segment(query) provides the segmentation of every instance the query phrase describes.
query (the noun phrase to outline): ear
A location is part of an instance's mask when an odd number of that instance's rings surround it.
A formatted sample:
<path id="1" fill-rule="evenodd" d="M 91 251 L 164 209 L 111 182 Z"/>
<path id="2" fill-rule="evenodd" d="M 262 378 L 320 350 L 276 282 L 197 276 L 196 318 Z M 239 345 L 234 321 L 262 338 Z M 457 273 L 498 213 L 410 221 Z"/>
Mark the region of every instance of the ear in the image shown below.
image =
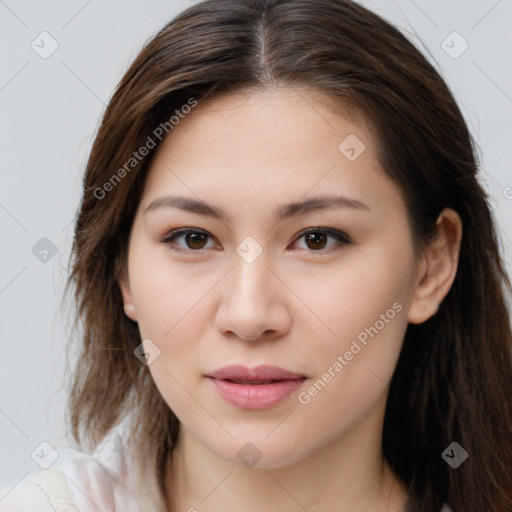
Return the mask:
<path id="1" fill-rule="evenodd" d="M 408 321 L 413 324 L 422 324 L 437 312 L 442 301 L 448 293 L 454 281 L 458 264 L 462 234 L 462 222 L 459 216 L 454 210 L 446 208 L 440 214 L 437 221 L 437 237 L 423 250 L 423 256 L 418 268 L 417 284 L 412 293 L 412 298 L 408 314 Z"/>
<path id="2" fill-rule="evenodd" d="M 137 316 L 132 296 L 132 294 L 128 275 L 127 266 L 124 262 L 119 273 L 118 284 L 122 295 L 124 306 L 124 311 L 126 315 L 129 318 L 134 321 L 137 321 Z"/>

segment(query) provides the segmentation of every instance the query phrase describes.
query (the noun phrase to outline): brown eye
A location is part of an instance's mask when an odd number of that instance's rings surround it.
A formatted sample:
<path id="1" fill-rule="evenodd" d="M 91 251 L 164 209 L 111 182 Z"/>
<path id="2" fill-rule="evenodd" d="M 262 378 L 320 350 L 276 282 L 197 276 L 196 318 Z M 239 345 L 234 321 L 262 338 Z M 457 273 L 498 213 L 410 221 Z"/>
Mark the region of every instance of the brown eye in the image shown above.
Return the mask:
<path id="1" fill-rule="evenodd" d="M 165 245 L 169 246 L 173 250 L 179 252 L 190 252 L 199 251 L 206 249 L 215 248 L 213 237 L 208 233 L 198 229 L 188 228 L 174 230 L 160 241 Z"/>
<path id="2" fill-rule="evenodd" d="M 194 249 L 203 249 L 207 242 L 208 236 L 202 233 L 193 232 L 189 233 L 185 236 L 185 240 L 188 247 Z"/>
<path id="3" fill-rule="evenodd" d="M 312 252 L 317 252 L 333 250 L 352 243 L 352 242 L 349 236 L 342 232 L 331 228 L 310 228 L 299 233 L 293 245 L 298 244 L 299 248 Z"/>
<path id="4" fill-rule="evenodd" d="M 313 232 L 305 235 L 306 245 L 311 249 L 316 250 L 323 249 L 327 243 L 328 238 L 326 234 L 322 232 Z"/>

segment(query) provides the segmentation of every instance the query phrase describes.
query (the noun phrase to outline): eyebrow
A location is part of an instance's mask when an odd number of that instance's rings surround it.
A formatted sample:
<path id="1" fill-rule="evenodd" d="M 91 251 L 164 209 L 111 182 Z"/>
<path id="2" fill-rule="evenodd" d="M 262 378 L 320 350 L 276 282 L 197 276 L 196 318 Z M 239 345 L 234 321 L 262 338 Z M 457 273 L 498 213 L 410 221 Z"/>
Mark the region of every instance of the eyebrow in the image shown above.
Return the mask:
<path id="1" fill-rule="evenodd" d="M 277 219 L 282 220 L 295 216 L 326 209 L 339 208 L 352 208 L 364 211 L 371 212 L 370 206 L 356 199 L 341 195 L 343 196 L 322 196 L 310 198 L 306 200 L 282 205 L 274 210 L 274 215 Z M 231 220 L 229 215 L 220 208 L 198 199 L 170 195 L 158 198 L 151 202 L 144 212 L 145 214 L 163 207 L 172 208 L 177 208 L 181 210 L 201 215 L 212 217 L 216 219 L 229 222 Z"/>

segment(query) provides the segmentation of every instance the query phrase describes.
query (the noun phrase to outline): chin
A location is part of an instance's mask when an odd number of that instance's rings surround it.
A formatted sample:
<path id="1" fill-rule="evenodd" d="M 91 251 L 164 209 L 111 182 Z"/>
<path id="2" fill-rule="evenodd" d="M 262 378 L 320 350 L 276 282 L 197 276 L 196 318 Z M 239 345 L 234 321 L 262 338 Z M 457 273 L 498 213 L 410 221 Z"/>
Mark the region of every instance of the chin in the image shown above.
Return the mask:
<path id="1" fill-rule="evenodd" d="M 273 439 L 266 439 L 264 434 L 260 433 L 257 435 L 236 436 L 228 445 L 219 446 L 209 445 L 210 449 L 220 457 L 236 465 L 253 469 L 281 469 L 296 464 L 305 458 L 312 452 L 314 452 L 314 447 L 310 447 L 304 446 L 304 437 L 302 440 L 286 435 L 277 436 Z"/>

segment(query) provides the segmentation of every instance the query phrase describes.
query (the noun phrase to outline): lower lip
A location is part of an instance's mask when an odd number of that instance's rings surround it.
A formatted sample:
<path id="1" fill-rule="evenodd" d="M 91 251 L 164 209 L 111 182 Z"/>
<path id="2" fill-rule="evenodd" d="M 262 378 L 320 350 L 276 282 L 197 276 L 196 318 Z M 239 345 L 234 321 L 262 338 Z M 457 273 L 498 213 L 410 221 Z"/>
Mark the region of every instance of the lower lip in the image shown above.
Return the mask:
<path id="1" fill-rule="evenodd" d="M 220 379 L 210 378 L 220 396 L 229 403 L 240 408 L 254 410 L 260 410 L 269 408 L 281 402 L 287 398 L 302 385 L 304 379 L 283 380 L 268 384 L 239 384 Z"/>

